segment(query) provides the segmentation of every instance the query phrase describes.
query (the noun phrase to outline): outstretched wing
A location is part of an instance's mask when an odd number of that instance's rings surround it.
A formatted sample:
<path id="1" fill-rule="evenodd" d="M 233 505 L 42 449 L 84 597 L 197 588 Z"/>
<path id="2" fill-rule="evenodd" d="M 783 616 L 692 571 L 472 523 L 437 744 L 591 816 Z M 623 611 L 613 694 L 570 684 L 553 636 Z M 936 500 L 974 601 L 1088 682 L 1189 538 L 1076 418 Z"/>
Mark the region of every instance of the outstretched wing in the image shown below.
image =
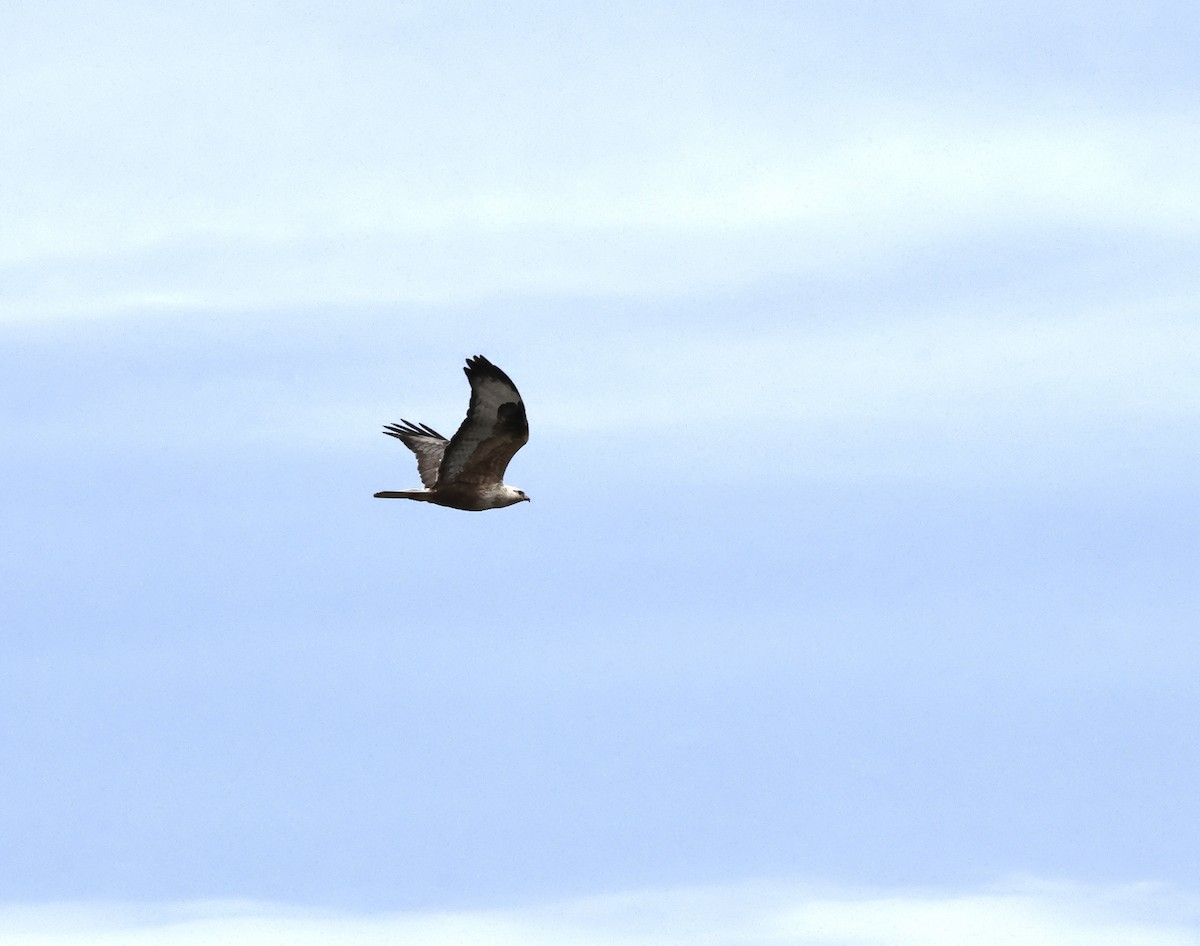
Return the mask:
<path id="1" fill-rule="evenodd" d="M 402 419 L 401 424 L 386 424 L 383 432 L 399 439 L 416 455 L 419 475 L 425 488 L 432 488 L 438 479 L 438 472 L 449 440 L 426 425 L 413 423 Z"/>
<path id="2" fill-rule="evenodd" d="M 445 449 L 437 479 L 438 486 L 453 482 L 474 485 L 497 484 L 502 482 L 506 468 L 515 453 L 527 442 L 529 433 L 525 407 L 515 386 L 506 374 L 481 355 L 468 359 L 464 371 L 471 385 L 471 398 L 466 418 Z"/>

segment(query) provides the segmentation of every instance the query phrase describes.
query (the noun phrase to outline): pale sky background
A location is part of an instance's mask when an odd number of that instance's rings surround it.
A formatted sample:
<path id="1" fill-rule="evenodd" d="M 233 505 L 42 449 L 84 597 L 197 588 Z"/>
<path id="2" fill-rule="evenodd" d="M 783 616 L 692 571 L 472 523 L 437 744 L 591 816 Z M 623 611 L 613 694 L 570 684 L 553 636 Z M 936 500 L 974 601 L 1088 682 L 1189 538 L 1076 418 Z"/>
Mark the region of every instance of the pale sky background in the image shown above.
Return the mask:
<path id="1" fill-rule="evenodd" d="M 588 946 L 681 944 L 1179 946 L 1200 944 L 1200 591 L 1200 56 L 1200 9 L 1193 3 L 690 3 L 16 2 L 0 11 L 0 417 L 4 593 L 0 600 L 0 945 L 377 943 Z M 481 515 L 371 499 L 373 491 L 417 485 L 415 463 L 380 427 L 403 416 L 451 432 L 468 402 L 462 360 L 479 352 L 506 369 L 525 395 L 533 437 L 508 471 L 533 502 Z"/>

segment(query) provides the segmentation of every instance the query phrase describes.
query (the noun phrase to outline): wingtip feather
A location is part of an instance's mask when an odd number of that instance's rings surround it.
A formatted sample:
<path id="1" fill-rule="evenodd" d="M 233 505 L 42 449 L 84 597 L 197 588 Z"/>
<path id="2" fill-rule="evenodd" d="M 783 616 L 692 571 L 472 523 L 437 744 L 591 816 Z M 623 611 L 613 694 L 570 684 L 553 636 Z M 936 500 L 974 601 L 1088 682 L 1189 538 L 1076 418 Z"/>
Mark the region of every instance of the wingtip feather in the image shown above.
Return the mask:
<path id="1" fill-rule="evenodd" d="M 416 424 L 402 418 L 399 424 L 393 423 L 384 425 L 383 432 L 388 435 L 402 439 L 406 436 L 413 436 L 426 438 L 431 437 L 443 441 L 448 439 L 426 424 Z"/>
<path id="2" fill-rule="evenodd" d="M 485 356 L 476 355 L 466 359 L 466 366 L 463 370 L 469 381 L 473 381 L 477 377 L 481 379 L 488 378 L 502 382 L 516 390 L 516 386 L 506 373 L 488 360 Z"/>

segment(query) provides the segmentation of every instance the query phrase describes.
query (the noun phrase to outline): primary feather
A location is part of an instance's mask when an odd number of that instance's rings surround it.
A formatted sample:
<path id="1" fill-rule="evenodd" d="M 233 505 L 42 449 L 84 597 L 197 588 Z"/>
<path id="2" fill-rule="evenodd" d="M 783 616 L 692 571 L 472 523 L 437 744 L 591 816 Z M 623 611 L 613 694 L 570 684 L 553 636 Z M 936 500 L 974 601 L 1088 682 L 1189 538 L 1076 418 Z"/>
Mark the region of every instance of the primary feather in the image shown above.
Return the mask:
<path id="1" fill-rule="evenodd" d="M 445 437 L 423 424 L 415 424 L 403 419 L 400 423 L 385 425 L 383 432 L 400 440 L 416 455 L 419 477 L 426 488 L 434 487 L 438 478 L 438 473 L 448 441 Z"/>

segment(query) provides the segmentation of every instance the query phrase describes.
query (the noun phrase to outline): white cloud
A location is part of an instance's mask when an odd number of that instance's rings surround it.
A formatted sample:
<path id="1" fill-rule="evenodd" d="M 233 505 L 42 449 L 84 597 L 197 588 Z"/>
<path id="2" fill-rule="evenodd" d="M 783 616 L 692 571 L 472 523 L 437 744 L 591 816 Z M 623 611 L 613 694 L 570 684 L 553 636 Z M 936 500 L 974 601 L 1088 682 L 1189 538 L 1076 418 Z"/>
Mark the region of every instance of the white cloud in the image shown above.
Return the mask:
<path id="1" fill-rule="evenodd" d="M 844 892 L 799 885 L 763 884 L 653 891 L 589 898 L 515 910 L 357 914 L 242 902 L 135 905 L 54 904 L 0 908 L 0 946 L 208 946 L 304 946 L 354 942 L 358 946 L 599 946 L 892 946 L 1011 946 L 1195 946 L 1200 940 L 1196 898 L 1154 885 L 1094 887 L 1024 883 L 971 892 L 890 891 Z"/>
<path id="2" fill-rule="evenodd" d="M 1122 915 L 1103 894 L 1073 892 L 1068 895 L 993 893 L 949 897 L 893 896 L 864 900 L 820 900 L 789 910 L 778 925 L 785 942 L 856 946 L 1000 946 L 1052 946 L 1183 946 L 1200 941 L 1200 931 L 1193 924 L 1154 922 Z"/>
<path id="3" fill-rule="evenodd" d="M 902 259 L 929 244 L 1033 227 L 1189 239 L 1200 235 L 1200 190 L 1190 169 L 1200 143 L 1194 118 L 1144 119 L 1052 127 L 1040 119 L 998 127 L 945 120 L 882 123 L 866 115 L 854 137 L 797 139 L 795 130 L 774 139 L 734 121 L 715 136 L 685 129 L 678 140 L 635 155 L 619 149 L 574 167 L 533 162 L 518 173 L 508 161 L 470 163 L 453 142 L 432 143 L 425 153 L 396 155 L 398 147 L 363 138 L 360 149 L 375 156 L 346 164 L 338 155 L 316 155 L 301 164 L 293 153 L 246 147 L 236 131 L 213 130 L 226 147 L 243 152 L 244 166 L 198 170 L 167 155 L 144 166 L 138 161 L 110 168 L 103 182 L 68 168 L 46 178 L 48 158 L 6 171 L 13 188 L 0 253 L 14 273 L 0 311 L 7 318 L 178 305 L 219 308 L 471 299 L 499 291 L 674 292 Z"/>
<path id="4" fill-rule="evenodd" d="M 96 12 L 64 3 L 0 46 L 10 62 L 0 109 L 13 133 L 0 143 L 6 198 L 0 260 L 7 268 L 0 317 L 12 320 L 166 307 L 231 308 L 469 299 L 509 291 L 670 293 L 906 258 L 925 245 L 1008 229 L 1048 227 L 1189 239 L 1200 235 L 1200 188 L 1192 171 L 1200 137 L 1195 112 L 994 109 L 974 114 L 921 95 L 898 101 L 891 88 L 773 86 L 755 70 L 759 57 L 780 55 L 771 35 L 729 37 L 725 21 L 685 32 L 670 9 L 659 10 L 648 40 L 601 18 L 550 22 L 535 9 L 524 23 L 488 23 L 409 5 L 396 15 L 368 3 L 332 15 L 319 3 L 292 14 L 270 4 L 224 5 L 168 12 L 151 5 L 115 4 Z M 837 26 L 807 41 L 831 43 Z"/>

